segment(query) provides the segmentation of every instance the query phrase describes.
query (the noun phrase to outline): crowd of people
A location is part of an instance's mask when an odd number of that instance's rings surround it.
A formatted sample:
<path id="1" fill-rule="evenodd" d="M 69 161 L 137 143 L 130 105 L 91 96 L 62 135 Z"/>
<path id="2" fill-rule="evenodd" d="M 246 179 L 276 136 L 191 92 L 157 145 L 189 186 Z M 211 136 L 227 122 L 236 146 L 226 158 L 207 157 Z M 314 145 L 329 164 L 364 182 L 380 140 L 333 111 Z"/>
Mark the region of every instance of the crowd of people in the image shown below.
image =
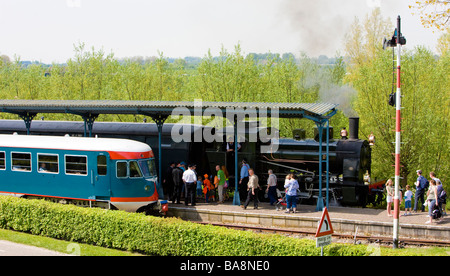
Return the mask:
<path id="1" fill-rule="evenodd" d="M 229 175 L 225 166 L 216 165 L 217 175 L 207 175 L 209 174 L 199 175 L 197 173 L 195 164 L 189 164 L 189 165 L 182 161 L 183 162 L 171 162 L 165 173 L 163 180 L 163 191 L 166 198 L 174 204 L 181 204 L 182 195 L 184 195 L 185 205 L 190 205 L 195 206 L 198 198 L 203 198 L 206 202 L 215 201 L 218 197 L 218 203 L 224 203 L 224 190 L 228 185 L 228 179 Z"/>
<path id="2" fill-rule="evenodd" d="M 163 180 L 163 191 L 166 198 L 174 204 L 181 204 L 182 194 L 184 197 L 184 204 L 195 206 L 198 199 L 207 203 L 216 201 L 220 204 L 224 203 L 227 193 L 229 173 L 224 165 L 216 165 L 216 175 L 198 175 L 196 171 L 196 164 L 190 164 L 188 165 L 184 162 L 171 162 L 165 173 Z M 252 200 L 253 201 L 254 209 L 258 209 L 259 202 L 258 195 L 262 190 L 259 184 L 259 178 L 244 158 L 241 163 L 238 184 L 238 189 L 242 208 L 246 209 Z M 286 192 L 286 213 L 296 212 L 296 202 L 297 190 L 299 186 L 297 178 L 294 174 L 289 174 L 286 178 L 284 187 Z M 277 195 L 277 178 L 272 170 L 268 170 L 267 187 L 265 191 L 272 207 L 280 201 Z"/>
<path id="3" fill-rule="evenodd" d="M 413 194 L 410 184 L 405 186 L 406 191 L 404 197 L 401 191 L 399 191 L 399 199 L 401 204 L 403 198 L 405 201 L 405 211 L 402 216 L 412 215 L 412 212 L 417 214 L 418 210 L 425 213 L 425 207 L 428 207 L 428 219 L 425 223 L 432 223 L 433 219 L 438 222 L 441 217 L 446 215 L 446 192 L 440 179 L 436 177 L 435 171 L 429 173 L 430 181 L 422 175 L 422 170 L 417 170 L 416 172 L 418 176 L 416 182 L 414 182 L 415 193 Z M 387 215 L 392 217 L 391 209 L 395 193 L 391 178 L 386 183 Z M 412 208 L 412 201 L 414 197 L 414 208 Z"/>
<path id="4" fill-rule="evenodd" d="M 184 162 L 176 163 L 172 161 L 165 174 L 163 181 L 163 187 L 165 196 L 175 204 L 181 204 L 181 196 L 184 195 L 185 205 L 191 204 L 192 206 L 196 205 L 197 200 L 203 200 L 207 203 L 216 201 L 220 204 L 224 203 L 227 193 L 229 173 L 224 165 L 216 165 L 216 173 L 213 175 L 198 175 L 196 171 L 196 165 L 192 164 L 188 165 Z M 434 220 L 438 221 L 442 216 L 446 215 L 446 193 L 441 181 L 433 171 L 429 173 L 430 180 L 424 177 L 421 170 L 416 171 L 418 176 L 417 180 L 414 184 L 415 193 L 413 193 L 410 185 L 406 185 L 404 196 L 399 190 L 399 205 L 405 200 L 404 206 L 405 210 L 402 216 L 408 216 L 419 211 L 425 212 L 425 207 L 428 206 L 428 219 L 425 223 L 430 223 Z M 238 189 L 242 208 L 246 209 L 252 200 L 253 201 L 254 209 L 258 209 L 259 200 L 258 193 L 262 190 L 259 184 L 259 179 L 253 170 L 244 159 L 240 165 L 239 182 Z M 285 191 L 286 213 L 296 213 L 297 193 L 299 188 L 299 184 L 295 174 L 290 174 L 286 176 L 284 187 Z M 281 201 L 277 195 L 277 178 L 272 170 L 268 170 L 267 187 L 265 191 L 272 206 Z M 390 179 L 386 181 L 387 216 L 392 216 L 392 207 L 394 200 L 395 193 L 392 180 Z M 412 202 L 414 198 L 414 208 L 412 208 Z"/>

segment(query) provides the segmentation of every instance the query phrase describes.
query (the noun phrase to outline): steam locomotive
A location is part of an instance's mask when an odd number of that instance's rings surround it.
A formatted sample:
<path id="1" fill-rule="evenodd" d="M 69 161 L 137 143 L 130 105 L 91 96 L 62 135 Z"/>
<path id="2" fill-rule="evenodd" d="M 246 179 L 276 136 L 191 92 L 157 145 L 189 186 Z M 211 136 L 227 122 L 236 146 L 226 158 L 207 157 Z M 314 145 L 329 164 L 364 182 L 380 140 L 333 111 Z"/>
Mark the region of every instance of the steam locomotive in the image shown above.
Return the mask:
<path id="1" fill-rule="evenodd" d="M 261 142 L 249 142 L 249 135 L 260 130 L 257 122 L 246 122 L 244 133 L 237 133 L 246 140 L 240 143 L 240 148 L 238 153 L 239 165 L 244 158 L 260 178 L 260 186 L 264 187 L 267 182 L 267 170 L 272 169 L 277 176 L 279 189 L 283 189 L 285 174 L 296 173 L 299 177 L 299 181 L 302 199 L 313 204 L 318 197 L 319 192 L 319 150 L 318 133 L 316 128 L 314 139 L 306 139 L 304 130 L 294 130 L 293 138 L 282 138 L 271 141 L 278 144 L 278 151 L 271 153 L 261 153 Z M 229 181 L 234 189 L 234 153 L 227 152 L 226 142 L 193 142 L 182 141 L 175 143 L 170 135 L 175 124 L 165 123 L 162 130 L 161 150 L 158 145 L 158 130 L 155 124 L 146 123 L 96 122 L 93 126 L 92 134 L 104 138 L 122 138 L 136 140 L 150 145 L 157 161 L 161 157 L 163 173 L 172 161 L 183 161 L 197 164 L 196 170 L 200 174 L 215 174 L 215 168 L 217 164 L 226 165 L 230 174 Z M 350 118 L 349 128 L 350 136 L 346 139 L 333 140 L 333 128 L 322 136 L 329 135 L 329 189 L 332 201 L 342 205 L 349 205 L 366 206 L 369 192 L 369 186 L 364 184 L 363 175 L 370 172 L 371 162 L 371 149 L 368 142 L 358 138 L 359 118 Z M 68 134 L 72 136 L 84 136 L 84 122 L 71 122 L 34 120 L 29 131 L 34 135 L 47 135 L 62 136 Z M 0 120 L 0 134 L 10 134 L 14 132 L 21 134 L 26 134 L 25 124 L 19 120 Z M 198 131 L 203 133 L 205 126 L 197 125 L 190 125 L 186 128 L 194 138 Z M 324 171 L 322 175 L 324 189 L 326 181 Z M 322 152 L 326 154 L 326 145 L 324 141 Z M 261 192 L 261 201 L 265 195 Z M 160 153 L 162 148 L 162 157 Z"/>

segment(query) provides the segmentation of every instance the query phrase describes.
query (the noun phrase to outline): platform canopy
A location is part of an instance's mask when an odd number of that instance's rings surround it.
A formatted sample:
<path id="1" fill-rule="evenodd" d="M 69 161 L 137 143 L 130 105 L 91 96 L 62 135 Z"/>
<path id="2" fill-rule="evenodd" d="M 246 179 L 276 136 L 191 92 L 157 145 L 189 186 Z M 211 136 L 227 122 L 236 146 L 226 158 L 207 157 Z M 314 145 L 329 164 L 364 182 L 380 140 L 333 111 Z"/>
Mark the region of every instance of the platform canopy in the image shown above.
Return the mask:
<path id="1" fill-rule="evenodd" d="M 28 135 L 33 118 L 39 113 L 66 113 L 80 115 L 85 123 L 85 136 L 92 136 L 92 127 L 99 114 L 129 114 L 149 116 L 154 120 L 158 128 L 159 136 L 159 149 L 161 149 L 161 135 L 163 124 L 176 108 L 183 108 L 195 116 L 200 109 L 202 114 L 208 108 L 219 109 L 223 117 L 231 111 L 233 115 L 234 133 L 234 140 L 237 141 L 237 118 L 234 114 L 249 114 L 249 111 L 259 116 L 263 113 L 267 116 L 276 116 L 280 118 L 306 118 L 314 121 L 318 127 L 320 144 L 322 145 L 322 131 L 325 127 L 329 134 L 329 119 L 337 113 L 336 104 L 326 103 L 278 103 L 256 102 L 204 102 L 200 100 L 188 101 L 132 101 L 110 100 L 0 100 L 0 112 L 16 114 L 24 120 Z M 322 162 L 326 165 L 327 198 L 326 203 L 328 207 L 328 193 L 329 135 L 326 135 L 326 159 L 319 163 L 319 170 L 322 171 Z M 235 143 L 235 171 L 238 172 L 238 143 Z M 322 210 L 323 204 L 321 193 L 320 192 L 316 210 Z M 239 205 L 239 193 L 235 192 L 233 204 Z M 159 175 L 161 178 L 161 158 L 159 158 Z M 320 191 L 322 188 L 322 176 L 319 180 Z M 318 156 L 322 156 L 322 146 L 320 146 Z M 235 186 L 237 191 L 238 180 L 235 176 Z"/>
<path id="2" fill-rule="evenodd" d="M 305 115 L 310 119 L 315 119 L 319 120 L 326 119 L 334 115 L 337 105 L 329 103 L 276 103 L 254 102 L 214 102 L 192 101 L 131 101 L 109 100 L 6 100 L 0 100 L 0 111 L 22 115 L 27 113 L 31 114 L 44 113 L 70 113 L 79 115 L 94 114 L 137 114 L 153 116 L 160 115 L 169 116 L 175 108 L 184 107 L 191 111 L 198 107 L 199 102 L 203 110 L 207 108 L 217 108 L 224 112 L 228 109 L 233 108 L 237 112 L 241 110 L 255 109 L 256 111 L 265 110 L 269 113 L 276 108 L 280 118 L 297 118 Z"/>

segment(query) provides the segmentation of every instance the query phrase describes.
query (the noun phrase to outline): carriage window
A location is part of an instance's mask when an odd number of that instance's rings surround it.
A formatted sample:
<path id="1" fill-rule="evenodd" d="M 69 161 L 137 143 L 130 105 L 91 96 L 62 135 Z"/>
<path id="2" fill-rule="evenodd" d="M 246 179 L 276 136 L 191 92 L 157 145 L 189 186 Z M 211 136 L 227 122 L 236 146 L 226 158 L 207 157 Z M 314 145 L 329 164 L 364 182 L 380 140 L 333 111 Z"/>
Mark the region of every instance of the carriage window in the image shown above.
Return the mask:
<path id="1" fill-rule="evenodd" d="M 141 160 L 138 162 L 142 172 L 145 177 L 157 176 L 156 171 L 154 160 L 155 159 L 151 159 L 149 160 Z"/>
<path id="2" fill-rule="evenodd" d="M 12 164 L 12 170 L 15 171 L 31 171 L 31 153 L 17 153 L 13 152 L 12 154 L 11 152 Z"/>
<path id="3" fill-rule="evenodd" d="M 0 152 L 0 170 L 4 170 L 6 169 L 5 152 Z"/>
<path id="4" fill-rule="evenodd" d="M 58 155 L 52 155 L 38 154 L 38 172 L 41 173 L 57 173 L 59 172 Z"/>
<path id="5" fill-rule="evenodd" d="M 127 177 L 127 162 L 118 161 L 116 165 L 116 172 L 117 178 L 123 178 Z"/>
<path id="6" fill-rule="evenodd" d="M 142 173 L 138 165 L 137 161 L 130 161 L 130 177 L 135 178 L 142 177 Z"/>
<path id="7" fill-rule="evenodd" d="M 74 156 L 66 155 L 65 158 L 65 170 L 66 174 L 85 175 L 87 175 L 87 157 L 85 156 Z"/>
<path id="8" fill-rule="evenodd" d="M 99 155 L 97 158 L 97 174 L 100 175 L 106 175 L 107 173 L 107 169 L 106 156 L 104 155 Z"/>

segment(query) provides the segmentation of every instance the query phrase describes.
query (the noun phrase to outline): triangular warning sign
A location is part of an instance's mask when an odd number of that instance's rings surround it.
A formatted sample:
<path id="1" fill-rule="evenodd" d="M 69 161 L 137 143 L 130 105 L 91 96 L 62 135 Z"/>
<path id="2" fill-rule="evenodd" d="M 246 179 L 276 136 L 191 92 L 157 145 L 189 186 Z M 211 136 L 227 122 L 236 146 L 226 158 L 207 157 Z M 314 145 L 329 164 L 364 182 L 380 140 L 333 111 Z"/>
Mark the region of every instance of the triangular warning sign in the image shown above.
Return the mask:
<path id="1" fill-rule="evenodd" d="M 315 237 L 321 237 L 326 235 L 330 235 L 334 232 L 332 227 L 330 218 L 326 206 L 323 211 L 322 216 L 317 229 Z"/>

